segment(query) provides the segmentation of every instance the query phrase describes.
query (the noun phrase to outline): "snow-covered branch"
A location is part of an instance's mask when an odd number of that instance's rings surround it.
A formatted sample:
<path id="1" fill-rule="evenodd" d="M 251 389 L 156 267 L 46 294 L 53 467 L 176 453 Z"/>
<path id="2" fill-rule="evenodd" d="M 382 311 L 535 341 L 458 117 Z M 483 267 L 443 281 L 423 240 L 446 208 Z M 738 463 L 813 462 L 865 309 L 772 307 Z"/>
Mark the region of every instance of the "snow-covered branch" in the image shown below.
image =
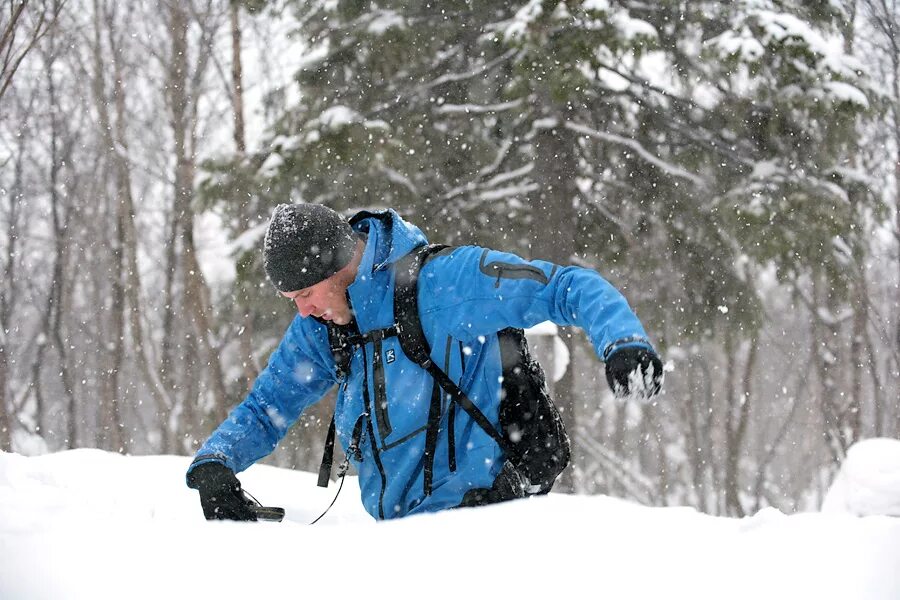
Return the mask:
<path id="1" fill-rule="evenodd" d="M 445 83 L 462 81 L 473 78 L 490 70 L 496 66 L 513 57 L 519 50 L 515 49 L 511 49 L 494 59 L 488 62 L 478 66 L 466 72 L 460 73 L 450 73 L 440 76 L 420 87 L 423 90 L 427 90 Z"/>
<path id="2" fill-rule="evenodd" d="M 467 104 L 455 105 L 457 104 L 445 104 L 436 109 L 436 114 L 458 114 L 462 113 L 469 114 L 480 114 L 500 112 L 520 107 L 523 103 L 521 98 L 516 100 L 494 104 L 485 105 Z"/>
<path id="3" fill-rule="evenodd" d="M 479 201 L 494 201 L 506 198 L 515 197 L 524 197 L 538 189 L 538 184 L 531 182 L 501 188 L 482 191 L 478 194 Z"/>
<path id="4" fill-rule="evenodd" d="M 645 160 L 672 176 L 686 180 L 699 187 L 705 187 L 705 183 L 702 178 L 656 156 L 635 140 L 614 134 L 599 131 L 577 123 L 567 122 L 564 127 L 577 133 L 630 148 Z"/>
<path id="5" fill-rule="evenodd" d="M 419 196 L 419 191 L 413 182 L 409 178 L 395 170 L 383 165 L 378 168 L 392 182 L 397 184 L 406 189 L 415 197 Z"/>

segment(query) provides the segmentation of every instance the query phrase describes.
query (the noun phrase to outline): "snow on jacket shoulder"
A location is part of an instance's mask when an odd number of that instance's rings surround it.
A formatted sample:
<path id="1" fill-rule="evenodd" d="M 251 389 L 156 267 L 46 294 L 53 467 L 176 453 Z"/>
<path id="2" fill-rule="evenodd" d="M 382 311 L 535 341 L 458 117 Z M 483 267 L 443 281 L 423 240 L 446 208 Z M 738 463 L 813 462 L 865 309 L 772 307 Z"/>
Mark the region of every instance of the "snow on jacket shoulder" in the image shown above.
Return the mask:
<path id="1" fill-rule="evenodd" d="M 587 332 L 599 356 L 620 345 L 649 345 L 645 331 L 621 294 L 594 271 L 576 267 L 562 267 L 543 261 L 527 261 L 512 254 L 467 245 L 443 252 L 427 263 L 420 273 L 418 295 L 422 326 L 430 343 L 432 360 L 450 376 L 498 429 L 502 368 L 496 332 L 509 326 L 524 328 L 549 320 L 561 325 L 577 325 Z M 363 504 L 372 517 L 384 519 L 457 506 L 469 489 L 490 487 L 503 465 L 503 453 L 494 441 L 443 393 L 440 428 L 433 469 L 432 494 L 424 495 L 425 432 L 434 384 L 428 374 L 404 356 L 396 336 L 367 344 L 352 354 L 349 374 L 340 385 L 335 412 L 336 432 L 345 450 L 357 441 L 362 459 L 355 461 Z M 325 326 L 297 316 L 248 396 L 198 451 L 199 460 L 219 460 L 237 472 L 269 453 L 305 408 L 320 398 L 337 380 Z M 420 230 L 390 210 L 358 215 L 350 223 L 367 240 L 357 277 L 347 290 L 361 334 L 394 325 L 393 303 L 394 281 L 393 263 L 428 241 Z"/>

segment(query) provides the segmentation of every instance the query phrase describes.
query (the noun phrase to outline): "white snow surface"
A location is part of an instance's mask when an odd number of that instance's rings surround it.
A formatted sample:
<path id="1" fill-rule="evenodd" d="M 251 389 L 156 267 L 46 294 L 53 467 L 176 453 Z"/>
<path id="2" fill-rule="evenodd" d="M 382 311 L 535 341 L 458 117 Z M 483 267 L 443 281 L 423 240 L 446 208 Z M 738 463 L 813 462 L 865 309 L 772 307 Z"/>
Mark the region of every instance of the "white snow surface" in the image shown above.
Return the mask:
<path id="1" fill-rule="evenodd" d="M 900 520 L 891 517 L 809 513 L 787 516 L 771 508 L 744 519 L 714 518 L 687 508 L 649 508 L 605 496 L 551 495 L 477 509 L 464 509 L 375 523 L 360 507 L 356 480 L 349 479 L 334 508 L 316 526 L 306 525 L 328 505 L 337 487 L 316 488 L 315 475 L 256 464 L 240 476 L 245 487 L 264 503 L 285 506 L 288 518 L 282 523 L 205 522 L 196 492 L 184 486 L 184 472 L 191 458 L 172 456 L 123 456 L 96 450 L 82 449 L 33 457 L 0 452 L 0 598 L 7 600 L 33 599 L 286 598 L 524 598 L 775 599 L 896 600 L 900 595 Z"/>
<path id="2" fill-rule="evenodd" d="M 830 513 L 841 512 L 860 516 L 873 515 L 888 515 L 900 518 L 900 440 L 883 438 L 873 438 L 856 443 L 849 449 L 840 469 L 823 502 L 822 511 Z"/>

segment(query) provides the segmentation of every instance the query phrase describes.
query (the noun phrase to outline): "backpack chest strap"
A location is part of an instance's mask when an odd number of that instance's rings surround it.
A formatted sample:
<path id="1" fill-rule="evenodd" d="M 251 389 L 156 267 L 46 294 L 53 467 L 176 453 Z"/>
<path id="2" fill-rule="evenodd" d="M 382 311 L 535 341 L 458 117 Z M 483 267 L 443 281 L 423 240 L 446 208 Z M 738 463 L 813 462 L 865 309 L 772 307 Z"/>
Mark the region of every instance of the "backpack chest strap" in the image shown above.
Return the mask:
<path id="1" fill-rule="evenodd" d="M 386 338 L 398 336 L 399 328 L 397 323 L 388 327 L 370 331 L 364 334 L 352 335 L 347 338 L 347 344 L 354 347 L 362 346 L 370 342 L 381 342 Z"/>

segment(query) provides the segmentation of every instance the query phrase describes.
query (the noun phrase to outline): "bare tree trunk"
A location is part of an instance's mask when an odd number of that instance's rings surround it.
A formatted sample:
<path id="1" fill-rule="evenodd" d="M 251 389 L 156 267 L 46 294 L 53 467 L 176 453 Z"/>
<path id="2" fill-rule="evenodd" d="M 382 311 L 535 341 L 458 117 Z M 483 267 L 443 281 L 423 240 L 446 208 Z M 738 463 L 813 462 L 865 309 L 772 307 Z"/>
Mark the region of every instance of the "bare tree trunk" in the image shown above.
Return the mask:
<path id="1" fill-rule="evenodd" d="M 158 416 L 161 422 L 162 429 L 161 444 L 163 452 L 174 452 L 173 428 L 171 418 L 179 400 L 176 395 L 175 350 L 177 346 L 175 342 L 174 322 L 176 301 L 176 283 L 178 268 L 178 237 L 181 229 L 179 225 L 180 219 L 174 207 L 168 217 L 167 232 L 165 247 L 165 269 L 163 291 L 163 303 L 164 309 L 162 326 L 160 375 L 163 387 L 172 400 L 168 407 L 162 407 Z"/>
<path id="2" fill-rule="evenodd" d="M 615 401 L 615 414 L 613 420 L 613 428 L 610 449 L 613 454 L 620 458 L 625 456 L 626 444 L 626 437 L 628 421 L 627 419 L 628 409 L 627 401 L 623 400 L 621 401 Z M 617 478 L 611 476 L 607 477 L 608 487 L 606 493 L 613 495 L 618 495 L 623 488 L 619 484 Z"/>
<path id="3" fill-rule="evenodd" d="M 753 372 L 756 360 L 758 342 L 755 336 L 750 339 L 743 375 L 738 390 L 738 383 L 735 379 L 738 369 L 738 358 L 739 348 L 734 344 L 732 332 L 727 332 L 725 346 L 727 362 L 726 373 L 726 395 L 727 403 L 725 415 L 725 430 L 727 446 L 725 466 L 725 493 L 726 509 L 729 514 L 741 517 L 746 514 L 740 494 L 741 488 L 741 463 L 751 407 Z"/>
<path id="4" fill-rule="evenodd" d="M 64 273 L 69 264 L 69 256 L 70 232 L 68 210 L 65 215 L 56 198 L 51 208 L 55 243 L 56 241 L 53 284 L 47 294 L 54 299 L 52 317 L 49 323 L 49 335 L 59 360 L 59 372 L 65 399 L 66 426 L 65 447 L 70 449 L 76 447 L 77 441 L 76 420 L 74 415 L 76 403 L 73 381 L 69 364 L 69 352 L 63 336 L 62 318 L 66 307 L 66 285 L 64 285 Z M 58 160 L 59 165 L 71 164 L 72 145 L 70 140 Z"/>
<path id="5" fill-rule="evenodd" d="M 108 199 L 111 213 L 116 214 L 113 223 L 113 243 L 109 263 L 111 272 L 110 285 L 110 299 L 105 317 L 106 327 L 104 331 L 103 342 L 104 349 L 100 354 L 102 358 L 100 396 L 99 430 L 97 440 L 101 447 L 117 452 L 125 451 L 125 433 L 120 407 L 120 374 L 122 366 L 122 340 L 124 336 L 124 288 L 121 277 L 123 267 L 122 252 L 123 245 L 118 199 L 114 196 Z"/>
<path id="6" fill-rule="evenodd" d="M 883 386 L 879 372 L 880 366 L 877 361 L 874 343 L 868 328 L 863 330 L 863 336 L 869 364 L 869 372 L 872 383 L 872 394 L 871 398 L 873 414 L 873 432 L 876 437 L 881 437 L 885 435 L 884 403 L 883 402 Z"/>
<path id="7" fill-rule="evenodd" d="M 62 334 L 62 312 L 61 308 L 64 304 L 63 300 L 65 296 L 61 290 L 60 297 L 51 327 L 51 333 L 60 363 L 60 375 L 66 400 L 66 429 L 65 446 L 68 450 L 78 446 L 77 418 L 77 405 L 75 393 L 75 385 L 69 363 L 69 353 Z"/>
<path id="8" fill-rule="evenodd" d="M 181 259 L 181 246 L 185 215 L 181 193 L 182 168 L 181 163 L 184 143 L 183 90 L 187 57 L 187 15 L 174 3 L 167 6 L 168 24 L 172 44 L 166 79 L 167 104 L 170 111 L 171 126 L 175 139 L 176 173 L 175 193 L 167 227 L 165 259 L 164 308 L 162 333 L 161 375 L 165 389 L 171 393 L 173 403 L 160 416 L 163 423 L 163 447 L 166 452 L 176 451 L 177 424 L 172 422 L 179 405 L 184 401 L 184 386 L 179 385 L 176 365 L 183 369 L 192 370 L 190 366 L 184 364 L 184 350 L 176 357 L 176 349 L 181 350 L 181 345 L 176 339 L 175 322 L 178 310 L 179 296 L 178 282 L 180 270 L 184 268 Z"/>
<path id="9" fill-rule="evenodd" d="M 863 343 L 868 319 L 868 295 L 865 272 L 861 265 L 858 271 L 856 296 L 853 306 L 853 316 L 850 351 L 850 375 L 849 404 L 845 410 L 848 414 L 848 434 L 850 439 L 845 441 L 845 448 L 861 437 L 863 399 L 862 398 Z M 857 0 L 844 0 L 843 4 L 847 17 L 840 28 L 844 43 L 844 52 L 852 57 L 855 41 L 855 23 L 857 11 Z M 855 168 L 860 168 L 860 157 L 858 153 L 853 158 Z M 877 368 L 876 364 L 870 367 Z"/>
<path id="10" fill-rule="evenodd" d="M 59 154 L 59 133 L 57 119 L 58 104 L 53 73 L 56 54 L 50 36 L 51 44 L 45 55 L 45 71 L 50 112 L 50 150 L 49 183 L 48 187 L 53 228 L 53 237 L 54 249 L 50 283 L 48 287 L 40 320 L 40 328 L 37 338 L 37 347 L 32 365 L 31 385 L 30 389 L 35 399 L 36 414 L 35 420 L 39 434 L 43 437 L 46 410 L 42 386 L 42 377 L 45 354 L 59 294 L 62 286 L 57 283 L 62 281 L 62 268 L 64 259 L 62 250 L 66 242 L 61 238 L 67 234 L 60 227 L 59 173 L 60 169 Z"/>
<path id="11" fill-rule="evenodd" d="M 234 128 L 233 132 L 236 150 L 242 158 L 246 152 L 243 93 L 242 82 L 241 40 L 240 15 L 240 3 L 236 0 L 230 0 L 230 18 L 232 49 L 232 97 L 234 121 Z"/>
<path id="12" fill-rule="evenodd" d="M 108 110 L 109 103 L 104 79 L 106 71 L 103 56 L 105 49 L 102 39 L 101 17 L 105 11 L 98 0 L 94 0 L 94 35 L 93 60 L 94 64 L 93 85 L 96 106 L 107 152 L 106 169 L 112 171 L 110 175 L 115 185 L 112 198 L 113 230 L 111 259 L 111 300 L 108 321 L 110 328 L 108 335 L 110 340 L 105 353 L 105 378 L 102 386 L 100 410 L 101 438 L 108 449 L 121 452 L 127 452 L 127 437 L 120 407 L 121 399 L 120 375 L 122 370 L 124 357 L 125 289 L 124 277 L 125 263 L 125 230 L 121 184 L 116 167 L 116 151 L 111 133 L 114 126 Z M 105 24 L 107 29 L 115 27 L 114 21 L 107 17 Z M 110 39 L 114 38 L 114 32 L 108 31 Z"/>
<path id="13" fill-rule="evenodd" d="M 5 343 L 0 346 L 0 451 L 7 452 L 12 452 L 12 447 L 11 443 L 12 437 L 12 424 L 10 416 L 10 407 L 7 398 L 6 390 L 8 386 L 9 368 L 8 361 L 8 350 Z"/>
<path id="14" fill-rule="evenodd" d="M 775 457 L 778 449 L 781 444 L 786 437 L 788 431 L 793 427 L 800 403 L 798 399 L 799 394 L 791 398 L 791 408 L 785 420 L 770 445 L 765 448 L 765 452 L 763 456 L 759 461 L 757 467 L 757 474 L 754 489 L 754 506 L 753 511 L 756 512 L 762 508 L 762 500 L 765 496 L 765 491 L 769 466 Z M 801 379 L 800 390 L 801 394 L 805 385 L 805 381 Z M 775 503 L 769 503 L 777 506 Z"/>
<path id="15" fill-rule="evenodd" d="M 535 136 L 535 164 L 534 177 L 538 184 L 538 190 L 532 200 L 533 236 L 532 240 L 533 258 L 543 259 L 562 265 L 570 264 L 574 253 L 574 233 L 576 226 L 574 200 L 578 193 L 573 176 L 577 172 L 576 135 L 565 127 L 566 111 L 564 107 L 558 107 L 553 117 L 556 126 L 540 129 Z M 572 358 L 562 378 L 554 383 L 554 400 L 560 411 L 572 444 L 572 464 L 561 475 L 556 486 L 557 491 L 572 493 L 575 489 L 575 469 L 579 467 L 579 452 L 574 434 L 577 429 L 575 398 L 574 364 L 575 348 L 572 329 L 561 328 L 559 334 Z M 554 106 L 548 98 L 544 106 Z"/>
<path id="16" fill-rule="evenodd" d="M 827 291 L 821 291 L 823 283 L 819 275 L 812 274 L 812 299 L 809 307 L 812 326 L 813 359 L 817 374 L 818 398 L 821 407 L 824 423 L 823 436 L 834 463 L 839 464 L 845 454 L 844 437 L 842 433 L 842 416 L 838 400 L 838 391 L 832 370 L 837 361 L 832 348 L 832 341 L 837 339 L 838 327 L 833 318 L 834 312 L 830 302 L 832 295 Z M 827 310 L 827 317 L 823 318 L 820 313 Z"/>
<path id="17" fill-rule="evenodd" d="M 143 306 L 140 300 L 140 293 L 143 287 L 137 261 L 137 236 L 128 140 L 126 133 L 127 124 L 125 78 L 121 59 L 122 49 L 115 35 L 115 19 L 111 8 L 107 5 L 106 13 L 107 35 L 113 71 L 113 94 L 116 112 L 115 126 L 103 131 L 107 148 L 118 148 L 111 156 L 115 166 L 117 188 L 120 201 L 120 223 L 123 247 L 126 309 L 128 326 L 138 369 L 153 398 L 159 415 L 168 415 L 171 409 L 172 401 L 145 346 L 150 343 L 149 338 L 145 338 L 140 316 Z M 166 420 L 161 423 L 161 429 L 166 430 Z M 166 451 L 164 443 L 161 451 Z"/>
<path id="18" fill-rule="evenodd" d="M 196 117 L 199 81 L 206 66 L 210 51 L 209 47 L 199 47 L 197 63 L 192 68 L 188 63 L 188 15 L 181 5 L 173 2 L 169 6 L 171 41 L 171 65 L 167 76 L 169 105 L 172 121 L 176 165 L 173 208 L 180 226 L 175 229 L 181 238 L 182 250 L 181 258 L 185 312 L 188 316 L 199 347 L 206 362 L 205 373 L 201 373 L 198 365 L 188 369 L 189 377 L 204 378 L 211 387 L 214 403 L 213 419 L 219 421 L 227 417 L 227 397 L 217 344 L 213 340 L 214 330 L 210 293 L 197 260 L 193 235 L 194 215 L 192 203 L 194 195 L 193 185 L 196 168 L 194 157 Z M 185 402 L 194 401 L 189 396 Z"/>
<path id="19" fill-rule="evenodd" d="M 691 356 L 688 368 L 688 397 L 685 402 L 680 402 L 685 416 L 685 420 L 689 425 L 687 436 L 687 446 L 694 490 L 697 497 L 698 507 L 702 512 L 708 512 L 711 508 L 708 501 L 707 490 L 708 473 L 712 462 L 710 446 L 712 443 L 710 427 L 712 400 L 712 384 L 709 369 L 705 359 L 701 356 Z"/>
<path id="20" fill-rule="evenodd" d="M 733 339 L 733 334 L 726 330 L 724 347 L 726 360 L 725 376 L 725 439 L 726 445 L 725 449 L 724 478 L 723 484 L 726 510 L 731 515 L 738 514 L 740 510 L 740 502 L 737 489 L 738 450 L 736 447 L 733 433 L 734 410 L 737 403 L 735 378 L 737 367 L 736 349 Z"/>
<path id="21" fill-rule="evenodd" d="M 876 369 L 877 365 L 867 364 L 864 358 L 863 346 L 868 319 L 868 300 L 864 273 L 860 272 L 857 284 L 857 293 L 853 308 L 853 315 L 849 356 L 850 379 L 849 402 L 845 409 L 847 428 L 845 432 L 844 447 L 848 448 L 857 440 L 861 438 L 862 432 L 862 388 L 863 374 L 866 369 Z"/>
<path id="22" fill-rule="evenodd" d="M 9 394 L 9 383 L 10 371 L 9 358 L 11 349 L 8 340 L 9 325 L 13 307 L 15 303 L 15 294 L 13 283 L 14 256 L 15 238 L 15 223 L 11 218 L 7 232 L 9 243 L 11 248 L 4 268 L 4 284 L 0 290 L 0 451 L 12 452 L 12 400 Z"/>
<path id="23" fill-rule="evenodd" d="M 18 152 L 14 156 L 12 184 L 8 194 L 9 206 L 6 222 L 7 252 L 3 266 L 3 285 L 0 285 L 0 450 L 11 451 L 12 447 L 14 401 L 10 393 L 10 355 L 12 348 L 9 337 L 13 318 L 18 301 L 18 294 L 16 284 L 16 275 L 19 239 L 20 223 L 20 202 L 22 195 L 23 168 L 25 159 L 25 135 L 19 138 Z"/>
<path id="24" fill-rule="evenodd" d="M 891 62 L 891 81 L 893 96 L 891 106 L 891 113 L 893 122 L 895 191 L 894 204 L 894 235 L 897 252 L 897 276 L 900 283 L 900 13 L 896 2 L 891 3 L 891 8 L 882 0 L 880 4 L 884 15 L 880 20 L 879 27 L 887 39 Z M 895 324 L 896 329 L 894 342 L 896 351 L 900 354 L 900 287 L 895 288 L 894 306 Z M 900 430 L 900 416 L 898 416 L 898 430 Z"/>
<path id="25" fill-rule="evenodd" d="M 246 156 L 246 139 L 245 134 L 241 52 L 242 48 L 242 34 L 240 24 L 240 3 L 236 0 L 230 0 L 230 18 L 232 49 L 232 107 L 234 119 L 233 135 L 237 154 L 241 160 Z M 242 325 L 238 333 L 240 353 L 242 358 L 244 381 L 243 389 L 248 389 L 260 371 L 253 350 L 253 328 L 252 312 L 247 305 L 248 300 L 244 292 L 239 292 L 237 303 L 241 311 Z M 249 222 L 247 211 L 247 202 L 245 198 L 235 198 L 240 204 L 239 214 L 242 226 Z"/>
<path id="26" fill-rule="evenodd" d="M 121 189 L 117 186 L 115 198 L 115 221 L 114 264 L 116 271 L 111 279 L 112 288 L 111 321 L 112 325 L 111 336 L 111 354 L 109 358 L 109 387 L 111 394 L 109 408 L 109 414 L 112 449 L 117 452 L 128 453 L 128 438 L 121 407 L 124 399 L 125 390 L 121 385 L 121 376 L 124 362 L 125 316 L 125 284 L 124 280 L 125 258 L 125 230 Z"/>
<path id="27" fill-rule="evenodd" d="M 185 283 L 185 301 L 194 326 L 198 345 L 206 359 L 207 375 L 214 401 L 212 417 L 217 424 L 227 418 L 228 406 L 228 398 L 224 383 L 225 380 L 220 361 L 218 344 L 212 338 L 214 334 L 212 307 L 208 288 L 197 260 L 191 232 L 193 223 L 185 232 L 185 269 L 181 272 L 188 277 Z"/>
<path id="28" fill-rule="evenodd" d="M 900 55 L 895 54 L 892 60 L 893 68 L 893 90 L 894 96 L 892 110 L 894 124 L 895 172 L 895 210 L 894 235 L 898 257 L 897 264 L 897 279 L 900 283 Z M 895 291 L 894 307 L 895 311 L 896 334 L 894 342 L 896 351 L 900 355 L 900 286 Z M 900 52 L 899 45 L 895 36 L 894 41 L 895 52 Z M 895 35 L 900 37 L 900 33 L 895 30 Z M 900 422 L 898 422 L 898 431 L 900 431 Z"/>
<path id="29" fill-rule="evenodd" d="M 651 457 L 656 463 L 656 472 L 654 497 L 656 506 L 665 506 L 669 504 L 670 476 L 668 460 L 665 450 L 665 442 L 661 422 L 657 415 L 658 405 L 649 405 L 644 408 L 643 422 L 645 426 L 646 435 L 642 438 L 647 441 L 642 446 L 642 455 Z M 652 439 L 655 443 L 652 449 L 649 443 Z M 651 461 L 645 460 L 642 464 L 646 465 Z M 644 467 L 643 471 L 648 473 L 649 469 Z"/>
<path id="30" fill-rule="evenodd" d="M 200 399 L 202 401 L 200 379 L 201 374 L 199 365 L 193 364 L 187 371 L 183 385 L 184 389 L 184 400 L 180 407 L 181 411 L 179 415 L 176 432 L 176 450 L 180 453 L 191 452 L 197 449 L 192 443 L 200 441 L 198 435 L 203 423 L 203 412 L 200 408 Z M 198 356 L 198 347 L 196 336 L 189 333 L 184 336 L 182 343 L 185 355 L 190 356 Z M 198 377 L 192 377 L 192 373 L 197 373 Z"/>
<path id="31" fill-rule="evenodd" d="M 64 398 L 61 412 L 65 415 L 65 430 L 63 447 L 70 449 L 77 446 L 76 400 L 73 380 L 69 363 L 69 352 L 63 333 L 63 317 L 66 310 L 67 294 L 67 276 L 70 260 L 70 248 L 72 232 L 70 225 L 71 200 L 67 199 L 74 196 L 73 191 L 79 188 L 77 181 L 61 180 L 61 175 L 69 165 L 73 164 L 72 155 L 75 139 L 67 125 L 58 117 L 63 113 L 54 76 L 54 67 L 59 49 L 54 31 L 50 33 L 49 46 L 44 53 L 50 114 L 51 138 L 49 195 L 51 222 L 54 243 L 50 285 L 47 290 L 47 302 L 45 310 L 44 334 L 59 360 L 58 369 Z M 61 198 L 60 187 L 68 191 Z"/>

